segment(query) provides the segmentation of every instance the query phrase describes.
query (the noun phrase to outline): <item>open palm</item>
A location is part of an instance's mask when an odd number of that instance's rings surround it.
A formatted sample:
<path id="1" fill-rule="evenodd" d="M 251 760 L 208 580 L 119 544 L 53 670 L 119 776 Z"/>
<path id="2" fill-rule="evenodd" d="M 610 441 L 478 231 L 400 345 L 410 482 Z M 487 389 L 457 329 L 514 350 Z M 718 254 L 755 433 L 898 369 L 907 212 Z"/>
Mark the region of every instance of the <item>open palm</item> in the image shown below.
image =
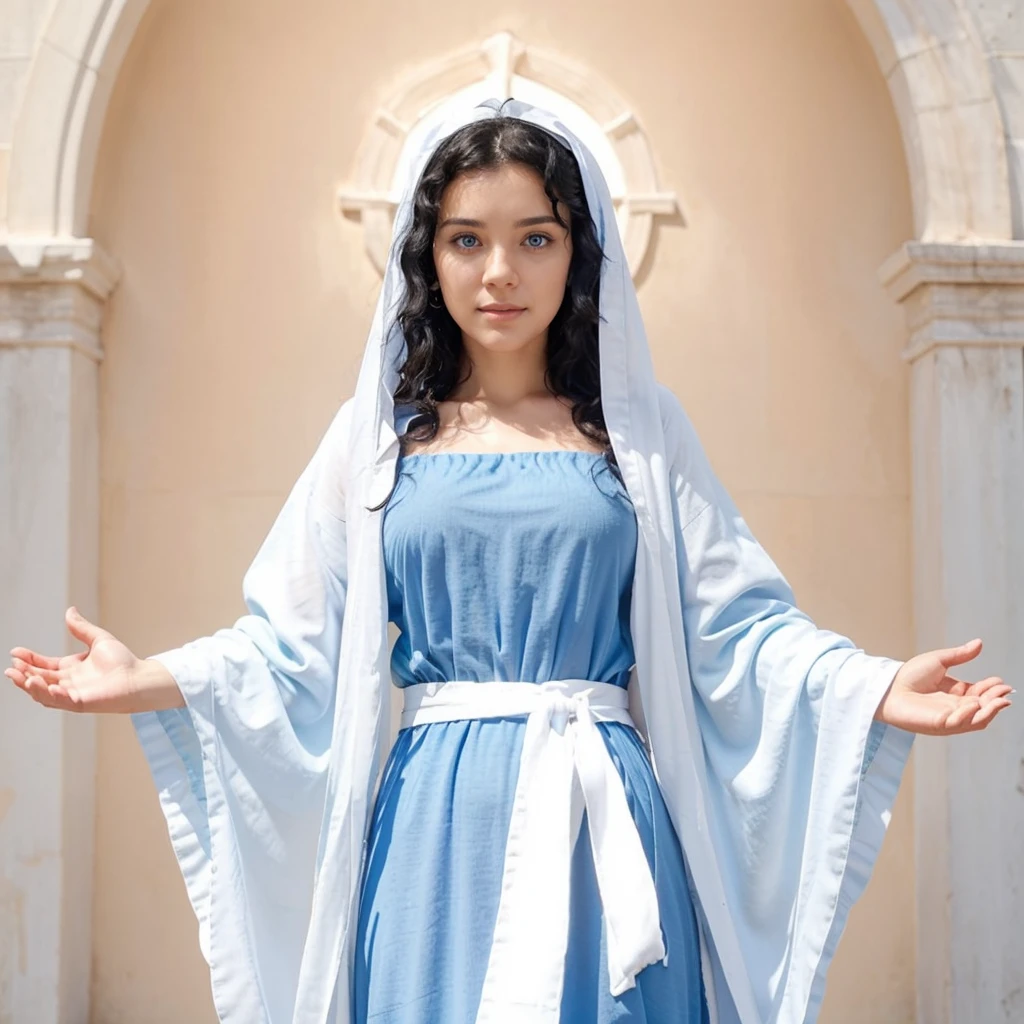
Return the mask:
<path id="1" fill-rule="evenodd" d="M 976 639 L 960 647 L 930 651 L 912 658 L 901 667 L 880 706 L 877 717 L 883 721 L 915 733 L 946 736 L 984 729 L 1000 711 L 1011 705 L 1008 695 L 1015 691 L 1000 678 L 993 676 L 972 684 L 948 674 L 951 668 L 974 659 L 981 652 L 982 640 Z"/>
<path id="2" fill-rule="evenodd" d="M 4 674 L 39 703 L 48 707 L 71 711 L 90 712 L 114 712 L 134 710 L 132 703 L 131 671 L 137 660 L 132 651 L 109 632 L 90 622 L 71 607 L 65 615 L 67 627 L 74 637 L 87 645 L 87 650 L 75 654 L 59 657 L 45 656 L 22 646 L 11 649 L 12 666 Z"/>

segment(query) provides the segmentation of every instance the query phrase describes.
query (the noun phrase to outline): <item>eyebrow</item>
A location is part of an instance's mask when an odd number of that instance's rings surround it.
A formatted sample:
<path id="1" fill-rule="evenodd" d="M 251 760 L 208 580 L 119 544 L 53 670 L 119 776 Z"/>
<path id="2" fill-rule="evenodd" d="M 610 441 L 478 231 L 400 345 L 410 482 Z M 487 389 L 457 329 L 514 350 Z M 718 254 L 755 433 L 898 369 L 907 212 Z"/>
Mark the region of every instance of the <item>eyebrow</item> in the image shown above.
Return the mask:
<path id="1" fill-rule="evenodd" d="M 483 222 L 477 220 L 465 218 L 448 218 L 439 225 L 437 230 L 441 230 L 449 226 L 457 226 L 481 228 L 486 226 Z M 543 215 L 523 219 L 515 222 L 514 227 L 521 227 L 532 226 L 549 223 L 559 224 L 553 215 Z"/>

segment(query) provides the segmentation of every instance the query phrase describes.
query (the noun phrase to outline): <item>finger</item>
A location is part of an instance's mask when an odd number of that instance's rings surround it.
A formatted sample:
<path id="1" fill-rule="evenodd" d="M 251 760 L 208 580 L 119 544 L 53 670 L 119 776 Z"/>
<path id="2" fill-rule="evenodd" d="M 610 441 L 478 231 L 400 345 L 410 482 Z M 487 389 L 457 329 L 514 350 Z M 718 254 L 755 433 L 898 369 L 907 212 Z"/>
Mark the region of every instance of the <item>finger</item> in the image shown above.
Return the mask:
<path id="1" fill-rule="evenodd" d="M 976 713 L 971 722 L 971 731 L 976 731 L 982 729 L 989 725 L 999 712 L 1005 708 L 1011 706 L 1011 702 L 1007 700 L 995 700 L 987 704 Z"/>
<path id="2" fill-rule="evenodd" d="M 26 679 L 25 689 L 36 702 L 48 707 L 54 706 L 49 690 L 39 677 L 34 675 L 29 675 Z"/>
<path id="3" fill-rule="evenodd" d="M 16 669 L 6 669 L 4 673 L 12 683 L 20 688 L 20 689 L 25 690 L 25 675 Z"/>
<path id="4" fill-rule="evenodd" d="M 984 701 L 1015 692 L 1012 687 L 999 677 L 989 677 L 971 685 L 948 675 L 936 685 L 936 690 L 958 697 L 976 697 Z"/>
<path id="5" fill-rule="evenodd" d="M 989 677 L 972 684 L 947 674 L 940 682 L 936 684 L 936 689 L 955 696 L 981 696 L 994 687 L 1005 687 L 1007 692 L 1011 689 L 1002 678 L 997 676 Z"/>
<path id="6" fill-rule="evenodd" d="M 48 687 L 49 706 L 59 710 L 70 711 L 80 711 L 80 703 L 65 687 L 56 685 Z"/>
<path id="7" fill-rule="evenodd" d="M 944 725 L 947 731 L 959 730 L 970 724 L 981 705 L 975 698 L 964 698 L 958 706 L 946 718 Z"/>
<path id="8" fill-rule="evenodd" d="M 32 681 L 34 698 L 40 703 L 47 707 L 58 710 L 71 711 L 81 711 L 81 702 L 77 695 L 73 695 L 64 685 L 47 685 L 40 680 L 38 676 L 33 674 Z"/>
<path id="9" fill-rule="evenodd" d="M 65 617 L 67 627 L 74 637 L 84 643 L 91 648 L 94 642 L 102 636 L 106 635 L 106 631 L 83 617 L 76 608 L 72 607 L 67 610 Z"/>
<path id="10" fill-rule="evenodd" d="M 995 687 L 1005 686 L 1005 680 L 998 676 L 991 676 L 978 681 L 970 686 L 970 693 L 973 695 L 980 695 Z"/>
<path id="11" fill-rule="evenodd" d="M 965 663 L 977 657 L 982 648 L 982 641 L 977 638 L 961 646 L 945 649 L 941 649 L 934 652 L 942 664 L 947 668 Z"/>
<path id="12" fill-rule="evenodd" d="M 993 699 L 1000 699 L 1008 696 L 1015 692 L 1007 683 L 1001 683 L 988 688 L 979 696 L 984 704 Z"/>
<path id="13" fill-rule="evenodd" d="M 13 668 L 25 674 L 31 673 L 41 678 L 46 685 L 61 684 L 64 680 L 63 675 L 60 671 L 39 668 L 32 666 L 18 658 L 14 659 Z"/>
<path id="14" fill-rule="evenodd" d="M 16 647 L 11 649 L 10 653 L 13 658 L 19 658 L 31 665 L 40 668 L 51 669 L 55 669 L 59 667 L 59 658 L 46 656 L 23 647 Z"/>

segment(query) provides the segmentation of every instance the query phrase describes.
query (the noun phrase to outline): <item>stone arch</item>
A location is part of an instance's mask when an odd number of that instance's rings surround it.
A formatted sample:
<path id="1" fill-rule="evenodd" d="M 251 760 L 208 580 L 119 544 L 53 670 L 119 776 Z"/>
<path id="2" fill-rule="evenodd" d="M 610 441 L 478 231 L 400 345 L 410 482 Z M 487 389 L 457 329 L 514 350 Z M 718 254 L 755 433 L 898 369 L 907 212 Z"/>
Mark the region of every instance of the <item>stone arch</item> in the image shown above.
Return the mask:
<path id="1" fill-rule="evenodd" d="M 13 133 L 8 190 L 8 231 L 14 236 L 53 238 L 81 237 L 87 233 L 88 209 L 99 140 L 111 92 L 126 52 L 151 0 L 58 0 L 37 47 Z"/>
<path id="2" fill-rule="evenodd" d="M 917 240 L 924 242 L 963 242 L 1013 238 L 1010 180 L 1002 118 L 983 47 L 969 13 L 954 0 L 846 0 L 874 51 L 879 67 L 886 79 L 901 128 L 910 175 Z"/>
<path id="3" fill-rule="evenodd" d="M 923 241 L 999 240 L 1012 238 L 1010 187 L 1002 120 L 984 53 L 969 15 L 953 0 L 847 0 L 885 75 L 901 127 L 911 178 L 917 239 Z M 82 236 L 87 231 L 88 207 L 98 142 L 110 94 L 125 53 L 151 0 L 58 0 L 34 59 L 14 132 L 8 190 L 8 229 L 13 236 L 48 237 Z"/>

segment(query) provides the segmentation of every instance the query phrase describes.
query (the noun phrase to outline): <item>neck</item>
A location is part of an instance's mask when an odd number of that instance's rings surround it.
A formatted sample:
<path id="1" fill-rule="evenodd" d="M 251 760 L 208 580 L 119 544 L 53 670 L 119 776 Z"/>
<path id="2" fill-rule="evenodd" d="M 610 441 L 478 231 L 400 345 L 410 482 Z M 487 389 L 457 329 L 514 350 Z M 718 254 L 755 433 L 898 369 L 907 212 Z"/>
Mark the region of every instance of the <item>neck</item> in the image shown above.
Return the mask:
<path id="1" fill-rule="evenodd" d="M 542 336 L 528 345 L 513 351 L 497 351 L 466 340 L 464 335 L 464 367 L 467 360 L 470 364 L 470 372 L 467 379 L 449 396 L 449 400 L 466 402 L 483 401 L 493 407 L 510 407 L 525 399 L 547 391 L 545 381 L 546 361 L 546 336 Z"/>

